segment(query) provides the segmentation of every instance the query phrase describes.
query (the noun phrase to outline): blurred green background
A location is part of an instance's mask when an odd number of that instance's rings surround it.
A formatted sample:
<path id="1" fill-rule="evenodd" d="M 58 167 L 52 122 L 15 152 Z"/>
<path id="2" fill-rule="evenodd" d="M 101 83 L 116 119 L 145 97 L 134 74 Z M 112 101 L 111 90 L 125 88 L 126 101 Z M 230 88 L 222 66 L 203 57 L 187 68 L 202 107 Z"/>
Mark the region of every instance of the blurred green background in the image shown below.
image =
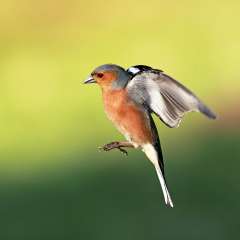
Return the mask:
<path id="1" fill-rule="evenodd" d="M 143 239 L 239 239 L 240 163 L 240 130 L 239 126 L 240 74 L 239 68 L 240 58 L 240 2 L 236 0 L 170 1 L 114 1 L 83 1 L 71 0 L 57 1 L 12 0 L 1 1 L 0 16 L 0 168 L 0 240 L 75 239 Z M 99 153 L 97 147 L 114 140 L 124 139 L 106 118 L 103 110 L 100 90 L 95 86 L 86 86 L 81 83 L 93 68 L 104 63 L 115 63 L 126 67 L 137 64 L 145 64 L 164 70 L 187 86 L 208 104 L 219 116 L 218 121 L 211 121 L 198 114 L 189 114 L 178 129 L 168 129 L 156 118 L 166 162 L 167 178 L 175 205 L 172 210 L 165 207 L 159 183 L 153 168 L 141 151 L 131 150 L 128 158 L 117 151 Z"/>

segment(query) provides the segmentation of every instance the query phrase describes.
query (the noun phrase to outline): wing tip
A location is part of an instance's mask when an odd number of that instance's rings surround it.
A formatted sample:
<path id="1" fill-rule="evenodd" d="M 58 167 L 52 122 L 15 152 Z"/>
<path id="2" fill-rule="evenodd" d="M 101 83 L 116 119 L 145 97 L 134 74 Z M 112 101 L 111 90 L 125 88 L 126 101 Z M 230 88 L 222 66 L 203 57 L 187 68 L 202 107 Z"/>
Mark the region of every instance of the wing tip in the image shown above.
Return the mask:
<path id="1" fill-rule="evenodd" d="M 213 119 L 217 119 L 217 115 L 206 106 L 203 104 L 199 104 L 199 111 L 209 118 L 215 120 Z"/>

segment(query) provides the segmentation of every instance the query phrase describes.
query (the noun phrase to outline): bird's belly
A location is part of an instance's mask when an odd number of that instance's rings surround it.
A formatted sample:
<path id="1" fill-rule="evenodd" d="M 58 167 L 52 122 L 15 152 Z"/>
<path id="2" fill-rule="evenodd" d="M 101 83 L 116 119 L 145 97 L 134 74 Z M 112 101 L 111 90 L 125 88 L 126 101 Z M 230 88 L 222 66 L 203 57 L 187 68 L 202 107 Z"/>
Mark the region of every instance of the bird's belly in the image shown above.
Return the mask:
<path id="1" fill-rule="evenodd" d="M 121 93 L 113 98 L 109 99 L 104 99 L 105 110 L 108 117 L 114 124 L 119 131 L 124 135 L 126 139 L 130 142 L 136 147 L 140 146 L 144 144 L 152 141 L 152 134 L 147 114 L 144 110 L 137 106 L 127 98 L 127 96 Z"/>

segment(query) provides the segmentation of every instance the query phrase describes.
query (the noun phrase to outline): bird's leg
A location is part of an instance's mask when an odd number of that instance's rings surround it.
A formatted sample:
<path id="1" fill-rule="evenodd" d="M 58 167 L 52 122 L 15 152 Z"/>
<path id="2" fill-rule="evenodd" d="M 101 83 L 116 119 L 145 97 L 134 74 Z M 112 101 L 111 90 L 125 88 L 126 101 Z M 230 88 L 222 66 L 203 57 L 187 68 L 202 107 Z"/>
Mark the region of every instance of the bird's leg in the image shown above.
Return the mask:
<path id="1" fill-rule="evenodd" d="M 104 145 L 105 146 L 99 147 L 100 150 L 109 151 L 113 149 L 118 149 L 123 153 L 127 155 L 128 155 L 127 151 L 124 149 L 121 148 L 123 147 L 134 148 L 134 145 L 128 142 L 120 142 L 114 141 L 116 142 L 112 142 Z"/>

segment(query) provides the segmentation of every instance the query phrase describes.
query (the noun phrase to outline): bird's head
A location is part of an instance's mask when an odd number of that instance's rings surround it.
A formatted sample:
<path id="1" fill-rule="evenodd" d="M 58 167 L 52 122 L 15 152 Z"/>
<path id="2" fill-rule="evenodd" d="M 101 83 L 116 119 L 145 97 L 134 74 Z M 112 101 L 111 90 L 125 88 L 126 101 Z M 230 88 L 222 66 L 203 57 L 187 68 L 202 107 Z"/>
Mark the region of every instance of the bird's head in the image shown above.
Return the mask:
<path id="1" fill-rule="evenodd" d="M 100 85 L 102 89 L 106 90 L 117 89 L 121 89 L 125 88 L 128 82 L 131 78 L 131 75 L 123 68 L 117 65 L 111 64 L 106 64 L 100 66 L 93 70 L 93 71 L 89 77 L 84 81 L 85 84 L 90 83 L 96 83 Z"/>

